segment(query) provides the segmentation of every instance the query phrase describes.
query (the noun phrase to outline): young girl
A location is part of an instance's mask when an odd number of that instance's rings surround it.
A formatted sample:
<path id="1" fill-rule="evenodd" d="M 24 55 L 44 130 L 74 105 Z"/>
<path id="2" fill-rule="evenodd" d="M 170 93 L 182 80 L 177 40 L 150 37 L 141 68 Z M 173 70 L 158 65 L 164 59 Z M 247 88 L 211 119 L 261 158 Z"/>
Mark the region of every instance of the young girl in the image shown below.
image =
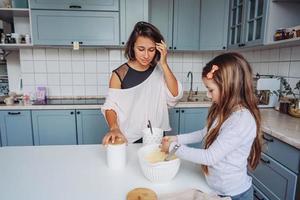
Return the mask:
<path id="1" fill-rule="evenodd" d="M 247 174 L 247 165 L 254 169 L 259 162 L 261 150 L 260 135 L 261 119 L 253 89 L 252 72 L 250 65 L 240 54 L 234 53 L 226 53 L 216 57 L 203 68 L 202 77 L 204 83 L 208 90 L 207 96 L 211 98 L 212 102 L 207 119 L 207 126 L 202 130 L 196 131 L 192 133 L 175 136 L 165 137 L 162 142 L 162 151 L 168 152 L 176 147 L 176 157 L 200 164 L 210 187 L 220 196 L 229 196 L 234 200 L 253 200 L 252 178 Z M 204 149 L 191 148 L 183 144 L 200 142 L 204 138 Z"/>
<path id="2" fill-rule="evenodd" d="M 129 60 L 113 71 L 110 81 L 110 86 L 107 98 L 105 103 L 101 109 L 105 116 L 110 129 L 103 139 L 104 145 L 110 142 L 114 143 L 116 137 L 120 138 L 130 143 L 141 142 L 142 136 L 142 130 L 147 127 L 149 119 L 153 127 L 157 127 L 166 131 L 170 129 L 168 111 L 168 106 L 174 105 L 182 96 L 182 86 L 176 79 L 169 67 L 167 61 L 167 49 L 166 45 L 163 41 L 163 37 L 157 28 L 151 24 L 146 22 L 138 22 L 135 26 L 127 42 L 125 50 L 125 55 Z M 160 65 L 157 66 L 158 61 Z"/>

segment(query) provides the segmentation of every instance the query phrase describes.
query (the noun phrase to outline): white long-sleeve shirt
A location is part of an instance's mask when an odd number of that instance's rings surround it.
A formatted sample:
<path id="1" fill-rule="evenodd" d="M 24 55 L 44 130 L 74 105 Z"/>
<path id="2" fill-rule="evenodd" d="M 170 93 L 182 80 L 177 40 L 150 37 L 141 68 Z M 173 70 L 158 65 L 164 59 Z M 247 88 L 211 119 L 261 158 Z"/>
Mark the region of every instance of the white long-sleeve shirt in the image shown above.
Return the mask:
<path id="1" fill-rule="evenodd" d="M 137 86 L 126 89 L 116 89 L 110 88 L 105 102 L 101 109 L 104 116 L 106 110 L 114 110 L 117 115 L 118 124 L 120 129 L 127 139 L 129 143 L 131 143 L 143 137 L 142 129 L 147 128 L 148 120 L 150 120 L 153 127 L 160 128 L 166 131 L 170 130 L 168 110 L 168 106 L 174 106 L 182 96 L 183 92 L 181 83 L 177 80 L 178 86 L 178 94 L 175 98 L 169 90 L 165 82 L 163 73 L 160 67 L 158 65 L 148 78 Z"/>
<path id="2" fill-rule="evenodd" d="M 219 134 L 215 140 L 208 149 L 199 149 L 193 148 L 183 145 L 177 150 L 176 154 L 179 158 L 200 164 L 208 165 L 209 174 L 205 176 L 209 185 L 217 194 L 235 196 L 249 189 L 252 184 L 252 178 L 247 173 L 247 159 L 250 153 L 251 147 L 256 135 L 256 125 L 255 120 L 251 113 L 246 109 L 241 109 L 243 110 L 235 111 L 222 125 Z M 207 132 L 207 127 L 201 130 L 187 134 L 178 135 L 178 144 L 184 144 L 200 142 Z M 170 151 L 176 143 L 174 141 L 170 146 Z"/>

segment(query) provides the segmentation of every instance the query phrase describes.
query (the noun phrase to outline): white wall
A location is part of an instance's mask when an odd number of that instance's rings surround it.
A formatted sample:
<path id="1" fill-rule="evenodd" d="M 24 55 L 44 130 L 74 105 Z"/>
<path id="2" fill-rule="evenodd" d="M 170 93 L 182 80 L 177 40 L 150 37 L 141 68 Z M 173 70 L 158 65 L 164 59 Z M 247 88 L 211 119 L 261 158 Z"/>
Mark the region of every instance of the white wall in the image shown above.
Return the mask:
<path id="1" fill-rule="evenodd" d="M 126 61 L 123 55 L 123 50 L 119 49 L 82 49 L 78 51 L 74 51 L 66 48 L 29 48 L 20 50 L 20 72 L 23 79 L 23 92 L 33 92 L 37 86 L 47 86 L 49 96 L 101 96 L 106 95 L 111 71 Z M 264 50 L 253 50 L 241 52 L 248 60 L 252 66 L 255 73 L 286 76 L 293 87 L 300 78 L 300 46 L 295 47 L 279 48 Z M 185 90 L 189 90 L 189 81 L 187 77 L 188 70 L 194 72 L 194 90 L 205 91 L 205 88 L 201 80 L 201 75 L 202 67 L 215 56 L 221 52 L 215 52 L 195 53 L 185 52 L 183 53 L 177 52 L 168 54 L 168 62 L 175 75 L 183 84 Z M 11 90 L 17 90 L 19 73 L 17 69 L 9 71 L 9 78 Z M 17 63 L 16 61 L 12 68 L 16 68 Z"/>

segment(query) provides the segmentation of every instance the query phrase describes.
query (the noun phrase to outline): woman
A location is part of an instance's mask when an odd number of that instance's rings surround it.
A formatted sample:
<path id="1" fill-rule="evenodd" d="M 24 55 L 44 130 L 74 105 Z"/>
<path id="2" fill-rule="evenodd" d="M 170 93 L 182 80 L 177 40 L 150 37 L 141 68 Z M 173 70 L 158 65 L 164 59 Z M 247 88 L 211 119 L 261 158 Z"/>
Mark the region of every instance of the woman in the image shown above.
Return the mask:
<path id="1" fill-rule="evenodd" d="M 147 127 L 148 120 L 150 120 L 153 127 L 157 127 L 166 131 L 170 130 L 168 111 L 168 105 L 173 106 L 182 96 L 182 86 L 176 79 L 169 67 L 167 61 L 167 50 L 166 45 L 163 41 L 163 37 L 157 28 L 151 24 L 146 22 L 138 22 L 135 26 L 126 44 L 125 55 L 128 61 L 113 71 L 110 81 L 108 95 L 105 103 L 101 109 L 107 121 L 109 127 L 109 131 L 102 140 L 104 146 L 110 142 L 114 143 L 116 137 L 121 138 L 125 141 L 131 143 L 142 141 L 142 130 Z M 160 66 L 156 66 L 159 60 Z"/>

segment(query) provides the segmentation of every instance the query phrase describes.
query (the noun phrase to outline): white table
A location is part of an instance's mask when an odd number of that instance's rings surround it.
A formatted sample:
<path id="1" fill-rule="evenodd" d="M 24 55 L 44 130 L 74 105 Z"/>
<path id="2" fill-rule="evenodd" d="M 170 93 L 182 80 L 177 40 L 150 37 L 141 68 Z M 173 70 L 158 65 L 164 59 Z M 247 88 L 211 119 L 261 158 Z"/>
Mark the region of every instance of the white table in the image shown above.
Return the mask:
<path id="1" fill-rule="evenodd" d="M 177 175 L 171 182 L 163 184 L 154 184 L 144 177 L 140 168 L 137 157 L 137 151 L 140 146 L 139 144 L 128 145 L 127 157 L 128 156 L 126 168 L 121 170 L 112 170 L 107 167 L 105 146 L 99 145 L 81 145 L 59 146 L 39 146 L 17 147 L 0 147 L 0 199 L 3 200 L 98 200 L 119 200 L 126 199 L 127 192 L 137 187 L 145 187 L 150 188 L 158 194 L 174 192 L 192 188 L 196 188 L 206 192 L 211 191 L 206 183 L 199 166 L 191 163 L 183 161 Z"/>

